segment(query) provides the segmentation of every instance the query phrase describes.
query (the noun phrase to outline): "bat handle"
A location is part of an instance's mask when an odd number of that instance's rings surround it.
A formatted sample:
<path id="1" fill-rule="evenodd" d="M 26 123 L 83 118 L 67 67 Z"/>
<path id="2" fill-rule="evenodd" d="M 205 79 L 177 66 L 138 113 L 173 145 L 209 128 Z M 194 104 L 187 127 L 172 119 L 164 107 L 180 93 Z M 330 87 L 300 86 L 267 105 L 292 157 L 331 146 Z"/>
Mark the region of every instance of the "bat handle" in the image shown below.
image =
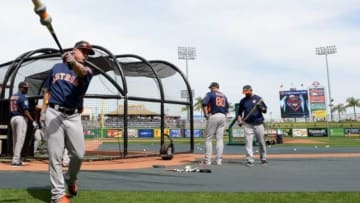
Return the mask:
<path id="1" fill-rule="evenodd" d="M 40 7 L 41 7 L 42 3 L 41 4 L 40 0 L 32 0 L 33 3 L 35 8 L 36 9 Z"/>

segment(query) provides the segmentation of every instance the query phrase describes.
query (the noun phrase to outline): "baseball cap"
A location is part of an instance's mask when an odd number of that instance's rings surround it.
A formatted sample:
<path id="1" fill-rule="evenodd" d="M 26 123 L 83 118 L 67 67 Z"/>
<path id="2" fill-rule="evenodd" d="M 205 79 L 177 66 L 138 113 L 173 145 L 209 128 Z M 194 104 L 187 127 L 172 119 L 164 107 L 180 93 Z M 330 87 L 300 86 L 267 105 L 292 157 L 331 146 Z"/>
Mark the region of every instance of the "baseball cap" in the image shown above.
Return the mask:
<path id="1" fill-rule="evenodd" d="M 95 53 L 93 49 L 92 48 L 92 47 L 89 42 L 81 40 L 82 41 L 77 42 L 74 46 L 74 48 L 81 49 L 86 49 L 88 52 L 87 51 L 88 55 L 94 55 Z"/>
<path id="2" fill-rule="evenodd" d="M 215 87 L 219 88 L 219 84 L 216 82 L 212 82 L 209 86 L 209 88 L 214 87 Z"/>
<path id="3" fill-rule="evenodd" d="M 244 87 L 243 85 L 243 90 L 252 90 L 252 89 L 251 85 L 245 85 Z"/>
<path id="4" fill-rule="evenodd" d="M 27 82 L 23 81 L 19 83 L 18 88 L 29 88 L 29 84 Z"/>

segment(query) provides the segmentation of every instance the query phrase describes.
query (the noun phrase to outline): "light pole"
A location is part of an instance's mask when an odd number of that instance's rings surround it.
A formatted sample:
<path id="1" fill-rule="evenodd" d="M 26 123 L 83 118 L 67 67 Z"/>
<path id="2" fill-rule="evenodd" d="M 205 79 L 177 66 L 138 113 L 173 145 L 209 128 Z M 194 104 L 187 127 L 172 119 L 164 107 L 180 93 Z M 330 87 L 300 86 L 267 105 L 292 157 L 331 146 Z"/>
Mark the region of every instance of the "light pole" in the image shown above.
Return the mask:
<path id="1" fill-rule="evenodd" d="M 190 83 L 189 79 L 188 66 L 188 60 L 195 60 L 196 58 L 196 49 L 195 47 L 185 46 L 179 46 L 178 49 L 178 59 L 181 60 L 185 60 L 186 62 L 186 80 Z M 187 108 L 187 119 L 189 122 L 190 113 L 189 108 Z M 189 96 L 190 96 L 187 92 L 187 99 L 189 102 Z M 193 92 L 191 89 L 191 94 L 193 94 Z"/>
<path id="2" fill-rule="evenodd" d="M 326 65 L 327 78 L 328 86 L 329 105 L 330 119 L 331 122 L 332 120 L 332 114 L 331 110 L 333 99 L 331 96 L 331 89 L 329 73 L 328 62 L 328 58 L 326 57 L 330 54 L 335 54 L 337 52 L 336 47 L 335 45 L 330 45 L 332 46 L 320 47 L 316 48 L 316 54 L 319 55 L 325 55 Z"/>
<path id="3" fill-rule="evenodd" d="M 189 80 L 188 67 L 188 60 L 195 60 L 196 58 L 196 48 L 194 47 L 190 47 L 180 46 L 182 47 L 178 47 L 178 59 L 181 60 L 185 60 L 186 62 L 186 76 L 187 80 Z"/>

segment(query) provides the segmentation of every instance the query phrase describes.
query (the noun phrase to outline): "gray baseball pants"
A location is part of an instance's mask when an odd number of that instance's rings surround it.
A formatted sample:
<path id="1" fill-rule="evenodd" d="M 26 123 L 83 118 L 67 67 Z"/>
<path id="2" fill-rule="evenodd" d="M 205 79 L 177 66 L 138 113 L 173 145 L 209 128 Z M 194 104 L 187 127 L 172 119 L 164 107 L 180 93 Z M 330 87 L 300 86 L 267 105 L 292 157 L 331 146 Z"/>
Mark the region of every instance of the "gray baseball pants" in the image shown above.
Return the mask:
<path id="1" fill-rule="evenodd" d="M 49 169 L 51 186 L 52 200 L 58 199 L 66 193 L 65 184 L 72 185 L 77 179 L 78 171 L 79 173 L 81 165 L 85 152 L 85 144 L 82 124 L 80 114 L 77 113 L 70 115 L 65 114 L 49 107 L 46 112 L 46 130 L 48 142 L 49 162 Z M 62 167 L 63 156 L 65 147 L 69 151 L 70 157 L 70 163 L 64 178 Z"/>
<path id="2" fill-rule="evenodd" d="M 20 116 L 13 116 L 10 121 L 11 126 L 12 130 L 13 140 L 13 155 L 12 162 L 13 164 L 17 164 L 21 163 L 21 154 L 25 139 L 27 130 L 27 119 L 23 116 L 18 115 Z"/>
<path id="3" fill-rule="evenodd" d="M 206 147 L 205 156 L 205 160 L 206 164 L 211 164 L 212 150 L 212 140 L 215 134 L 216 140 L 216 160 L 218 164 L 221 164 L 223 156 L 223 150 L 224 146 L 223 141 L 223 135 L 225 127 L 226 122 L 226 118 L 225 114 L 221 113 L 215 113 L 217 114 L 210 115 L 207 122 L 206 133 L 206 139 L 205 143 Z"/>
<path id="4" fill-rule="evenodd" d="M 244 126 L 244 133 L 246 141 L 246 158 L 248 162 L 252 163 L 254 162 L 253 153 L 253 145 L 254 135 L 259 145 L 259 151 L 260 159 L 262 160 L 266 160 L 266 147 L 264 137 L 264 128 L 263 124 L 255 125 L 245 123 Z"/>
<path id="5" fill-rule="evenodd" d="M 43 129 L 36 129 L 35 133 L 34 134 L 34 153 L 38 152 L 38 149 L 42 142 L 48 142 L 46 141 L 45 132 L 45 127 L 41 128 Z"/>

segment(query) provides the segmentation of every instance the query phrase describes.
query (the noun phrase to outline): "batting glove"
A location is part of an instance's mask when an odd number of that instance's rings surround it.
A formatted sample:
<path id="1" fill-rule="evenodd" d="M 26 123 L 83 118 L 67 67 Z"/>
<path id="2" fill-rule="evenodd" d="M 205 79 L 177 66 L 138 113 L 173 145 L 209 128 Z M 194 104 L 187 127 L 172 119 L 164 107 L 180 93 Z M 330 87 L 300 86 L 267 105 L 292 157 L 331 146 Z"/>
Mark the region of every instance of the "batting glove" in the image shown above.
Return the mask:
<path id="1" fill-rule="evenodd" d="M 256 106 L 259 111 L 263 113 L 267 112 L 266 111 L 266 110 L 265 106 L 261 104 L 257 104 Z"/>
<path id="2" fill-rule="evenodd" d="M 34 121 L 32 122 L 33 128 L 33 129 L 37 129 L 38 127 L 38 125 L 36 121 Z"/>
<path id="3" fill-rule="evenodd" d="M 64 62 L 68 64 L 71 70 L 72 67 L 75 63 L 75 59 L 72 53 L 73 52 L 65 52 L 62 56 Z"/>

